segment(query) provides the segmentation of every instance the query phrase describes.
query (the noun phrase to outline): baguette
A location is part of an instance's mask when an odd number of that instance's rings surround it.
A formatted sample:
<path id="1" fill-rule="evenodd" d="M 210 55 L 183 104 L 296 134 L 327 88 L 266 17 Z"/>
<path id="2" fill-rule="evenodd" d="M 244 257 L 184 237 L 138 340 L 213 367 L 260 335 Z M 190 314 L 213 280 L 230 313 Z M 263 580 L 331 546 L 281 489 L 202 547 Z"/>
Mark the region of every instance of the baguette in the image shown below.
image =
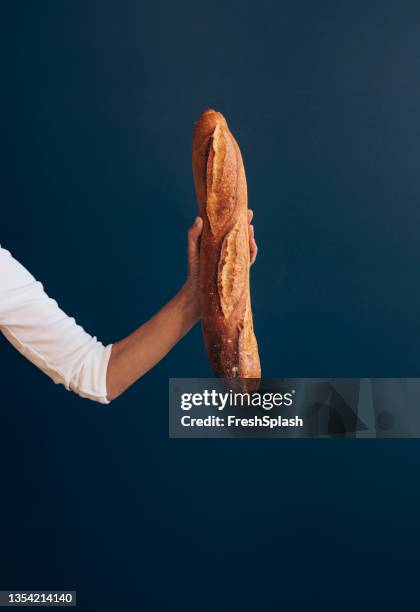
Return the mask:
<path id="1" fill-rule="evenodd" d="M 203 221 L 200 249 L 200 289 L 202 313 L 202 327 L 205 345 L 211 367 L 217 377 L 229 379 L 260 379 L 261 373 L 257 342 L 254 334 L 250 295 L 249 272 L 250 260 L 246 177 L 240 150 L 222 114 L 212 110 L 205 110 L 194 127 L 192 152 L 194 181 L 199 211 Z"/>

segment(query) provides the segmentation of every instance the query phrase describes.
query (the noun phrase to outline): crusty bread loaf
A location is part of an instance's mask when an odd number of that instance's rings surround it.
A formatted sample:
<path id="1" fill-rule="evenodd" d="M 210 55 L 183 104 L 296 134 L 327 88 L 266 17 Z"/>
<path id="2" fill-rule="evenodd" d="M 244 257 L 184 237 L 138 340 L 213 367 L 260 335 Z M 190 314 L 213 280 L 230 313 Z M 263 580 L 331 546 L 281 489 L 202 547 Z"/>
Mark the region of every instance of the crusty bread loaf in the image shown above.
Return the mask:
<path id="1" fill-rule="evenodd" d="M 232 379 L 239 378 L 260 379 L 260 364 L 257 343 L 254 333 L 250 298 L 249 275 L 249 238 L 246 178 L 240 150 L 222 114 L 212 110 L 205 110 L 195 125 L 193 136 L 193 174 L 200 216 L 204 219 L 200 251 L 200 282 L 202 309 L 202 325 L 205 344 L 211 367 L 217 377 Z"/>

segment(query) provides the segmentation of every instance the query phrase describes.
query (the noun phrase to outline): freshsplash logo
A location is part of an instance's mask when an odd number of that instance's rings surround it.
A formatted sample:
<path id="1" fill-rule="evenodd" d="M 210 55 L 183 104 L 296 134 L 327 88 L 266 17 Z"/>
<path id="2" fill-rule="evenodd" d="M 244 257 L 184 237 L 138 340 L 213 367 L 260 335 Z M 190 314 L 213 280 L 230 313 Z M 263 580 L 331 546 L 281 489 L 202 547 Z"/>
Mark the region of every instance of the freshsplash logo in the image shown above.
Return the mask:
<path id="1" fill-rule="evenodd" d="M 295 393 L 295 389 L 282 393 L 278 392 L 254 393 L 243 393 L 235 392 L 231 390 L 224 393 L 213 390 L 205 390 L 199 393 L 183 393 L 181 396 L 181 410 L 188 411 L 195 407 L 206 406 L 222 411 L 226 408 L 249 407 L 261 408 L 268 411 L 278 407 L 289 407 L 293 405 Z"/>

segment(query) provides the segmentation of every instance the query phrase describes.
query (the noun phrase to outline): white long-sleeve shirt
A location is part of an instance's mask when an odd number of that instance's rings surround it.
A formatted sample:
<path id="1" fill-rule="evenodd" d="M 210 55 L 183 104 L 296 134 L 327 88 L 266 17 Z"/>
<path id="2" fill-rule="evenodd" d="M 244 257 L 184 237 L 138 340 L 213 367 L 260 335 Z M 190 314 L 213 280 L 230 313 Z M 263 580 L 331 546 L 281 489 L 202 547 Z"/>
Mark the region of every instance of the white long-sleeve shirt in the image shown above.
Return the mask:
<path id="1" fill-rule="evenodd" d="M 105 346 L 95 338 L 91 336 L 71 318 L 60 309 L 56 301 L 48 297 L 40 283 L 6 250 L 0 247 L 0 330 L 16 349 L 49 376 L 55 383 L 63 385 L 81 396 L 102 403 L 108 403 L 106 391 L 106 373 L 111 352 L 112 345 Z"/>

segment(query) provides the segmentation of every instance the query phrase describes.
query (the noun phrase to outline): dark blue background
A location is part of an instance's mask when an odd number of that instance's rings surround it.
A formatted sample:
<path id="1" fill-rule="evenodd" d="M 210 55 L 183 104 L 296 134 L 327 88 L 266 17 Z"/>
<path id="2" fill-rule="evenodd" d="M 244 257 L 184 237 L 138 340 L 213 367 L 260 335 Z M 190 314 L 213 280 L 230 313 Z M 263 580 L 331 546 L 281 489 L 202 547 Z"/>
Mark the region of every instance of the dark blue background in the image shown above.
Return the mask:
<path id="1" fill-rule="evenodd" d="M 264 372 L 267 376 L 419 376 L 420 345 L 420 7 L 418 2 L 305 2 L 243 1 L 65 2 L 45 1 L 3 3 L 2 127 L 1 241 L 39 278 L 64 309 L 107 344 L 143 322 L 180 287 L 185 275 L 185 233 L 195 214 L 190 155 L 192 123 L 210 105 L 226 114 L 243 150 L 260 253 L 253 272 L 253 307 Z M 82 610 L 256 610 L 352 609 L 358 601 L 365 610 L 382 601 L 382 609 L 418 609 L 419 492 L 420 450 L 418 442 L 399 441 L 169 440 L 167 429 L 167 380 L 169 376 L 207 376 L 209 372 L 198 326 L 164 361 L 119 400 L 107 407 L 84 401 L 54 385 L 3 341 L 0 345 L 1 378 L 0 463 L 1 467 L 0 588 L 77 588 Z"/>

